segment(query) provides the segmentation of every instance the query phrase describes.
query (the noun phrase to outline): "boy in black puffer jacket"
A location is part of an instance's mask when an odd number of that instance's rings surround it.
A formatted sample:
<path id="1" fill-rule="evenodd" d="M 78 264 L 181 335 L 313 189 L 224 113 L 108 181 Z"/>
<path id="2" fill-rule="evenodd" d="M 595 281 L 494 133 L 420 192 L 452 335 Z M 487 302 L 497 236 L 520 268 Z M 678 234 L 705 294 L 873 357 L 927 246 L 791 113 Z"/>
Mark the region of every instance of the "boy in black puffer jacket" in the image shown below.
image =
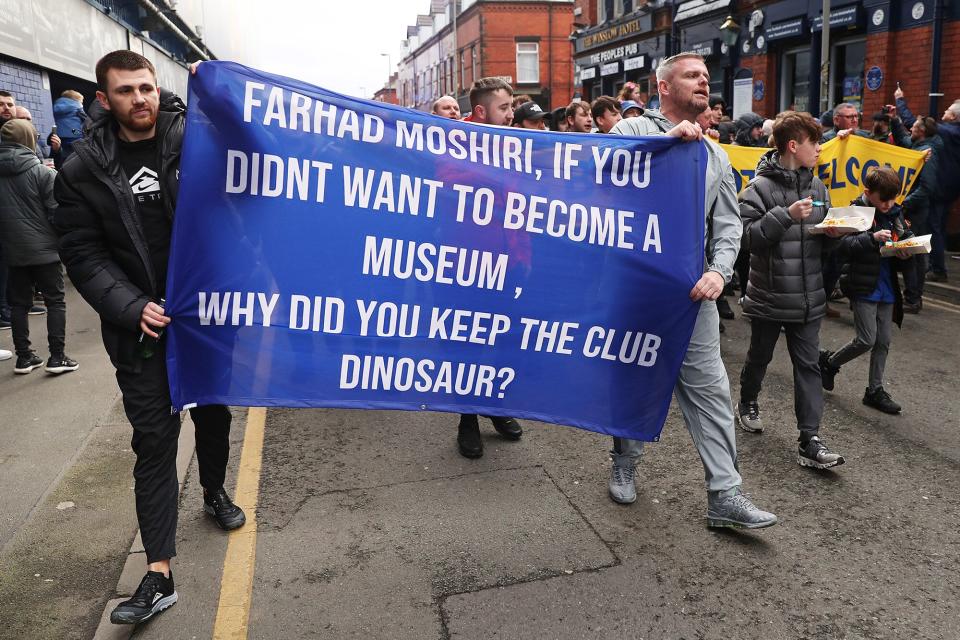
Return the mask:
<path id="1" fill-rule="evenodd" d="M 818 435 L 823 407 L 823 394 L 818 364 L 820 324 L 826 309 L 822 270 L 822 255 L 832 241 L 810 231 L 823 220 L 829 208 L 828 193 L 824 185 L 812 172 L 819 157 L 821 128 L 818 122 L 807 113 L 788 112 L 778 117 L 772 130 L 777 150 L 766 153 L 760 160 L 756 175 L 740 195 L 740 209 L 744 227 L 745 246 L 750 251 L 750 271 L 743 307 L 744 315 L 751 319 L 751 342 L 740 380 L 739 424 L 745 431 L 759 433 L 764 429 L 759 415 L 758 396 L 782 328 L 785 332 L 794 375 L 794 400 L 799 436 L 798 465 L 823 469 L 843 464 L 843 457 L 829 451 Z M 828 229 L 829 237 L 838 237 L 836 230 Z"/>
<path id="2" fill-rule="evenodd" d="M 891 414 L 898 414 L 902 409 L 883 388 L 883 374 L 890 343 L 893 321 L 901 327 L 903 316 L 903 300 L 896 275 L 912 257 L 901 250 L 896 255 L 900 260 L 881 257 L 880 248 L 886 242 L 906 239 L 914 235 L 905 224 L 901 207 L 894 202 L 901 190 L 901 182 L 897 173 L 887 166 L 871 171 L 864 180 L 865 193 L 851 204 L 862 206 L 873 206 L 876 211 L 873 226 L 870 230 L 846 236 L 840 240 L 839 254 L 844 264 L 840 281 L 841 289 L 850 300 L 854 315 L 856 337 L 836 352 L 823 351 L 820 355 L 822 383 L 825 390 L 834 389 L 834 379 L 842 365 L 867 352 L 871 352 L 869 382 L 863 400 L 864 404 Z"/>

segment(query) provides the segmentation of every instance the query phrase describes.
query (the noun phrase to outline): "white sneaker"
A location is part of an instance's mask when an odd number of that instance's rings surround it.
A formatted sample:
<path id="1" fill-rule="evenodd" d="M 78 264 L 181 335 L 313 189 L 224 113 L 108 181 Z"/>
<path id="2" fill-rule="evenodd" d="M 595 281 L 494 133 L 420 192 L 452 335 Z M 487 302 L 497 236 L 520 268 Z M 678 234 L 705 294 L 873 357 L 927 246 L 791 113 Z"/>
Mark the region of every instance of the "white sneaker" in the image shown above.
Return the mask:
<path id="1" fill-rule="evenodd" d="M 0 361 L 8 360 L 12 358 L 13 354 L 10 350 L 0 349 Z"/>

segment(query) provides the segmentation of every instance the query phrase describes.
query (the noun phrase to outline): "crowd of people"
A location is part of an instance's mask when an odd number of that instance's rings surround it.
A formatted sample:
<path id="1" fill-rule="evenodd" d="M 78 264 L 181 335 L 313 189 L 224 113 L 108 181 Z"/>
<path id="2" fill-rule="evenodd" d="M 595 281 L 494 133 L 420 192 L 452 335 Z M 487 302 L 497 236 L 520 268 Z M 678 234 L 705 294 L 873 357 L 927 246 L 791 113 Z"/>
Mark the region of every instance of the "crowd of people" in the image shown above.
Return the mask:
<path id="1" fill-rule="evenodd" d="M 677 402 L 703 465 L 707 498 L 706 522 L 711 527 L 762 528 L 777 524 L 777 515 L 756 506 L 743 491 L 736 450 L 736 425 L 755 435 L 765 430 L 757 397 L 780 334 L 785 334 L 793 369 L 799 465 L 825 470 L 844 463 L 844 457 L 829 449 L 820 433 L 825 390 L 832 390 L 843 365 L 870 351 L 871 365 L 863 403 L 891 414 L 901 410 L 882 386 L 892 323 L 921 310 L 924 279 L 946 280 L 943 223 L 957 188 L 942 177 L 959 175 L 960 101 L 954 102 L 940 118 L 913 115 L 899 89 L 895 104 L 874 117 L 872 131 L 861 131 L 856 106 L 842 103 L 820 118 L 789 110 L 769 120 L 751 112 L 731 121 L 722 100 L 709 95 L 709 73 L 700 55 L 684 53 L 662 60 L 656 70 L 658 95 L 649 98 L 628 83 L 618 97 L 603 96 L 549 112 L 499 78 L 480 78 L 469 93 L 471 111 L 463 120 L 490 126 L 634 136 L 672 136 L 693 144 L 707 137 L 723 143 L 770 148 L 760 160 L 755 177 L 738 195 L 727 153 L 718 144 L 708 144 L 704 212 L 704 269 L 688 295 L 700 307 L 675 388 Z M 177 96 L 158 90 L 154 66 L 143 56 L 126 50 L 109 53 L 96 64 L 97 99 L 86 113 L 81 95 L 68 91 L 54 105 L 58 128 L 46 137 L 48 150 L 11 93 L 0 91 L 0 247 L 5 273 L 0 273 L 0 314 L 12 331 L 18 373 L 27 373 L 45 364 L 30 347 L 28 314 L 46 312 L 49 349 L 46 370 L 54 375 L 76 370 L 79 365 L 65 354 L 64 266 L 74 286 L 101 317 L 103 342 L 115 369 L 133 436 L 136 508 L 148 569 L 135 594 L 112 610 L 112 623 L 139 623 L 177 602 L 172 573 L 178 505 L 176 453 L 181 418 L 172 412 L 162 331 L 171 321 L 163 309 L 173 216 L 176 204 L 185 107 Z M 903 205 L 895 203 L 902 186 L 898 174 L 882 167 L 870 172 L 856 204 L 875 208 L 873 227 L 860 233 L 811 235 L 810 228 L 824 219 L 831 204 L 828 191 L 814 172 L 822 141 L 856 134 L 927 152 L 929 159 Z M 197 431 L 196 447 L 204 510 L 225 531 L 244 526 L 245 515 L 224 490 L 231 418 L 226 406 L 214 405 L 190 409 Z M 721 318 L 734 314 L 725 298 L 734 283 L 740 288 L 742 312 L 751 322 L 750 346 L 740 377 L 740 396 L 735 409 L 720 349 Z M 636 500 L 636 467 L 646 446 L 641 441 L 613 437 L 608 492 L 614 501 L 628 505 Z M 832 350 L 820 348 L 820 327 L 837 284 L 854 309 L 855 331 L 849 342 Z M 929 262 L 900 250 L 887 259 L 879 251 L 890 241 L 930 232 L 936 237 Z M 457 434 L 459 452 L 470 459 L 484 455 L 478 415 L 460 415 Z M 520 440 L 524 430 L 514 418 L 490 416 L 493 428 L 508 440 Z M 458 100 L 445 95 L 431 109 L 438 116 L 461 120 Z M 45 154 L 53 155 L 58 172 L 41 162 Z M 907 291 L 901 294 L 897 273 L 903 273 Z M 43 311 L 36 311 L 35 294 L 44 300 Z"/>

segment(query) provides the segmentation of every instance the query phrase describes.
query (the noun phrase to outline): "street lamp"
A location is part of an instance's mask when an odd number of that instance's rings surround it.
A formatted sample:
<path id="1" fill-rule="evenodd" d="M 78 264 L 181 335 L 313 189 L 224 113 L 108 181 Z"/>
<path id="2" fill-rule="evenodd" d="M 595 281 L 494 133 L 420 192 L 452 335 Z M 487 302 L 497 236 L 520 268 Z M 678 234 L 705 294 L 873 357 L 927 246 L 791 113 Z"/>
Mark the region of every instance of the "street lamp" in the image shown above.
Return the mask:
<path id="1" fill-rule="evenodd" d="M 729 14 L 726 19 L 719 28 L 722 42 L 732 48 L 736 43 L 740 33 L 740 27 L 734 19 Z"/>
<path id="2" fill-rule="evenodd" d="M 379 55 L 382 57 L 386 57 L 388 62 L 388 80 L 389 82 L 389 78 L 392 74 L 393 69 L 391 61 L 391 57 L 389 53 L 380 53 Z"/>

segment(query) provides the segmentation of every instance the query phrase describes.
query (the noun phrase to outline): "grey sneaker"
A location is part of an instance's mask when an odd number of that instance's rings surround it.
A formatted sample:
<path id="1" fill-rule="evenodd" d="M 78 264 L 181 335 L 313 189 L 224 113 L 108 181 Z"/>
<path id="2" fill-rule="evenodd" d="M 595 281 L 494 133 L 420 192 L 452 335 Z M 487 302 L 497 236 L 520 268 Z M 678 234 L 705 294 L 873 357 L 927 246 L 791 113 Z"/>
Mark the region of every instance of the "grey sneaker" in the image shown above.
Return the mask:
<path id="1" fill-rule="evenodd" d="M 608 488 L 611 499 L 620 504 L 631 504 L 637 499 L 635 478 L 636 472 L 635 464 L 630 456 L 613 454 L 613 461 Z"/>
<path id="2" fill-rule="evenodd" d="M 743 402 L 738 403 L 738 423 L 743 430 L 752 433 L 762 433 L 764 428 L 760 417 L 758 404 L 756 400 L 753 401 Z"/>
<path id="3" fill-rule="evenodd" d="M 841 455 L 830 452 L 826 445 L 821 440 L 819 436 L 813 436 L 810 440 L 805 443 L 800 443 L 798 454 L 798 463 L 800 466 L 820 469 L 825 469 L 844 464 L 845 460 Z"/>
<path id="4" fill-rule="evenodd" d="M 708 491 L 707 526 L 712 527 L 722 527 L 755 529 L 769 527 L 779 522 L 776 515 L 762 510 L 755 506 L 746 494 L 743 494 L 739 486 L 723 491 Z"/>

